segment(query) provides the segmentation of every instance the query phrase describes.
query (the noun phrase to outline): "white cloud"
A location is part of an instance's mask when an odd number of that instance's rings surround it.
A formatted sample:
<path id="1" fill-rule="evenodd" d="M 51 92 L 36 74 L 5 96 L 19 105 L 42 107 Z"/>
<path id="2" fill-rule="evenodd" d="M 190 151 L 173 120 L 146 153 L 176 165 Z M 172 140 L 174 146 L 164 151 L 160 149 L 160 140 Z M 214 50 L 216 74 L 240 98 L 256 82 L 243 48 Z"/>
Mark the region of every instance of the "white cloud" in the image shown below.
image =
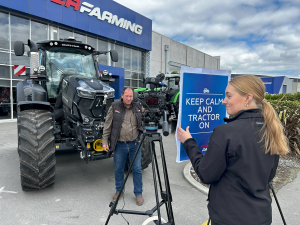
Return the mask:
<path id="1" fill-rule="evenodd" d="M 248 73 L 267 74 L 290 75 L 296 76 L 300 74 L 300 0 L 281 0 L 277 1 L 271 0 L 208 0 L 163 0 L 114 0 L 117 2 L 153 20 L 153 30 L 164 35 L 177 40 L 206 53 L 215 56 L 221 56 L 221 69 L 230 69 L 234 73 Z"/>

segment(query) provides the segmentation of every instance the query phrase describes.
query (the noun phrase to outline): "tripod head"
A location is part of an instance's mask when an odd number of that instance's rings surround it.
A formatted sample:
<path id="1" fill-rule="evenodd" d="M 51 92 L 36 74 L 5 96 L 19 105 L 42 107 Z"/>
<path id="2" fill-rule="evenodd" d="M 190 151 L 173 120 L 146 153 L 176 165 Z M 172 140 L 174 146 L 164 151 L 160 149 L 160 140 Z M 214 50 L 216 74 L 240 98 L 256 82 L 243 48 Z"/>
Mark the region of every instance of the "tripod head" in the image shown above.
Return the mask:
<path id="1" fill-rule="evenodd" d="M 157 117 L 155 113 L 153 118 L 153 114 L 148 112 L 148 115 L 146 112 L 143 117 L 143 121 L 145 122 L 145 127 L 146 131 L 157 131 L 158 127 L 158 121 L 159 121 L 161 116 L 159 116 Z M 169 127 L 167 119 L 168 111 L 164 110 L 163 113 L 163 123 L 162 128 L 164 137 L 169 135 Z"/>

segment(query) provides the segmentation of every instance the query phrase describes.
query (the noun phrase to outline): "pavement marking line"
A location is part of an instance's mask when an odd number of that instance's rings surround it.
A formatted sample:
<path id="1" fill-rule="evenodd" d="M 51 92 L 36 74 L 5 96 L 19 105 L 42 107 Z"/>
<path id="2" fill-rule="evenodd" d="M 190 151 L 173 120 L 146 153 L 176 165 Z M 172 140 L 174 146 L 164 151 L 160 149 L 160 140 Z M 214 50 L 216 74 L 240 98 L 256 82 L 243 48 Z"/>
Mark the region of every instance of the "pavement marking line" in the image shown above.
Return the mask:
<path id="1" fill-rule="evenodd" d="M 1 188 L 0 189 L 0 194 L 3 193 L 11 193 L 15 194 L 19 192 L 9 191 L 4 191 L 5 186 Z"/>
<path id="2" fill-rule="evenodd" d="M 208 221 L 209 220 L 205 221 L 202 225 L 208 225 Z"/>

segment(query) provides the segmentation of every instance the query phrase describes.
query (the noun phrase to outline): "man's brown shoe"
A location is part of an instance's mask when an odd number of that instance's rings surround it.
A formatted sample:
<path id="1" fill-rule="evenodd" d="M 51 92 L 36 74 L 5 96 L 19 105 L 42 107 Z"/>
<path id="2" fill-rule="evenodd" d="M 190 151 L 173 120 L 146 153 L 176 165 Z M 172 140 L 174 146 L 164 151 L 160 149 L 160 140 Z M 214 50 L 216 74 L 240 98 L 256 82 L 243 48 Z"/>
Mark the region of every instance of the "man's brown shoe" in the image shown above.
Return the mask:
<path id="1" fill-rule="evenodd" d="M 119 194 L 119 191 L 118 193 L 117 191 L 113 197 L 113 201 L 117 201 L 116 200 Z M 123 193 L 121 193 L 120 197 L 124 196 L 123 195 Z"/>
<path id="2" fill-rule="evenodd" d="M 138 195 L 137 197 L 136 195 L 136 204 L 139 206 L 143 205 L 144 201 L 143 196 L 142 195 Z"/>

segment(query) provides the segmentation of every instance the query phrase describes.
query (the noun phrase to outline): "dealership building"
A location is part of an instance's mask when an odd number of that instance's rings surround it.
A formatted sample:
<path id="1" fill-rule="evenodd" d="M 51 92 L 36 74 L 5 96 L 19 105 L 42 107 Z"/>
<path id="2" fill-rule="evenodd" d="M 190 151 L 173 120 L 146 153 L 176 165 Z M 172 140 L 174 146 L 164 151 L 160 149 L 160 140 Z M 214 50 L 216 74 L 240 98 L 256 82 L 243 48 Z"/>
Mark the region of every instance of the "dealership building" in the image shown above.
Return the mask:
<path id="1" fill-rule="evenodd" d="M 47 40 L 58 40 L 70 37 L 75 37 L 77 41 L 81 41 L 92 46 L 97 50 L 102 51 L 114 49 L 119 53 L 119 62 L 112 62 L 108 54 L 98 56 L 99 70 L 107 70 L 116 80 L 112 85 L 116 91 L 116 99 L 120 96 L 121 89 L 125 86 L 130 86 L 134 88 L 143 87 L 143 78 L 153 76 L 160 72 L 167 73 L 180 70 L 180 65 L 185 65 L 199 68 L 220 69 L 220 58 L 211 56 L 158 33 L 152 30 L 152 20 L 111 0 L 0 0 L 0 119 L 12 119 L 16 117 L 16 84 L 25 77 L 14 75 L 14 65 L 24 65 L 28 74 L 30 70 L 30 60 L 26 53 L 21 57 L 15 56 L 13 49 L 14 41 L 22 41 L 26 44 L 28 39 L 35 42 Z M 25 44 L 25 52 L 30 49 Z"/>

